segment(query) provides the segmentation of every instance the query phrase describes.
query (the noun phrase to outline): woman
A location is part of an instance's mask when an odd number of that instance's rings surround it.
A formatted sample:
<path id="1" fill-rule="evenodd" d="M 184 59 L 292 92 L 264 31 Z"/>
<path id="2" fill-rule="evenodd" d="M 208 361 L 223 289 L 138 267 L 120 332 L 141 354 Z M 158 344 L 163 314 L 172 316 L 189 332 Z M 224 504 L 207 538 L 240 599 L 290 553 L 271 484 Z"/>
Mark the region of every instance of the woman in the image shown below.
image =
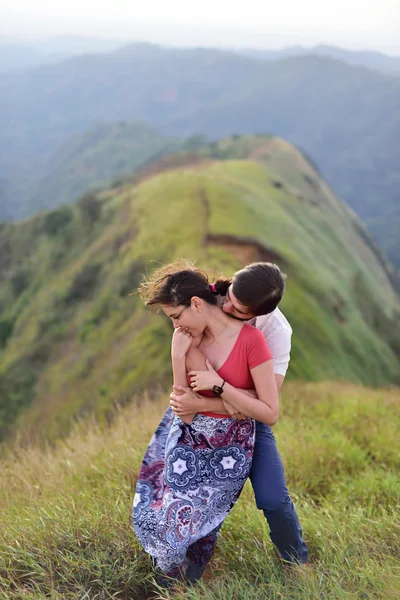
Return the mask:
<path id="1" fill-rule="evenodd" d="M 271 355 L 261 331 L 228 316 L 217 306 L 216 286 L 209 283 L 206 273 L 193 267 L 179 269 L 177 264 L 172 264 L 157 271 L 140 289 L 146 304 L 159 306 L 172 321 L 174 329 L 171 354 L 174 379 L 174 385 L 187 385 L 186 358 L 190 351 L 202 366 L 206 356 L 207 370 L 203 368 L 189 373 L 192 388 L 200 393 L 222 399 L 225 405 L 231 402 L 250 418 L 235 420 L 228 415 L 216 412 L 185 416 L 183 420 L 175 416 L 170 428 L 166 422 L 168 415 L 162 421 L 151 441 L 138 476 L 133 513 L 135 531 L 145 550 L 152 556 L 154 565 L 169 577 L 180 578 L 193 582 L 201 576 L 212 554 L 222 522 L 238 498 L 250 471 L 255 433 L 255 419 L 268 424 L 275 424 L 278 414 L 278 395 L 274 375 Z M 256 389 L 257 398 L 247 392 Z"/>

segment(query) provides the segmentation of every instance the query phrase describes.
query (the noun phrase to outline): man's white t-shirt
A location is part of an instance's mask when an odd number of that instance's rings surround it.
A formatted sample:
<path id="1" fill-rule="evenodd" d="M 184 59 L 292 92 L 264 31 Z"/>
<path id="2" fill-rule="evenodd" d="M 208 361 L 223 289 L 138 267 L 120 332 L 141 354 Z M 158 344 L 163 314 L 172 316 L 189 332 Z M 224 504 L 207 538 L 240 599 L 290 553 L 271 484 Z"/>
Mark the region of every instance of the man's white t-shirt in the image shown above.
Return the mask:
<path id="1" fill-rule="evenodd" d="M 248 322 L 261 330 L 266 340 L 268 346 L 272 354 L 274 365 L 274 373 L 285 376 L 289 365 L 290 357 L 292 329 L 289 323 L 278 307 L 275 310 L 268 314 L 257 317 Z"/>

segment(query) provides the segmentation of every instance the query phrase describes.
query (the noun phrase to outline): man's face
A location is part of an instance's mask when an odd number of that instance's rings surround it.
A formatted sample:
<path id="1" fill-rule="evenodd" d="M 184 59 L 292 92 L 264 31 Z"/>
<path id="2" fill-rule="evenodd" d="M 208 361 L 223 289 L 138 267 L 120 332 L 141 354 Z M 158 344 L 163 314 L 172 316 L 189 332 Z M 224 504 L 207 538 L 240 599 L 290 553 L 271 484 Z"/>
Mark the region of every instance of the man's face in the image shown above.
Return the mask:
<path id="1" fill-rule="evenodd" d="M 248 307 L 240 303 L 233 293 L 231 284 L 224 299 L 224 303 L 222 308 L 224 312 L 239 320 L 249 320 L 255 316 Z"/>

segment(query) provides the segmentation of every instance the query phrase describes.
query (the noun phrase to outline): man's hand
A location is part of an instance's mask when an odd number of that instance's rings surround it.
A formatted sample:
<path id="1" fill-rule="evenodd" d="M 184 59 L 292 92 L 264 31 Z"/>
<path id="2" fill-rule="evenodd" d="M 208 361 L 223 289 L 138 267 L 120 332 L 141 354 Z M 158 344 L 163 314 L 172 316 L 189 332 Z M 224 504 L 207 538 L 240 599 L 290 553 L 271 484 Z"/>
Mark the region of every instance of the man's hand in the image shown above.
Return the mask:
<path id="1" fill-rule="evenodd" d="M 225 409 L 229 412 L 230 416 L 234 419 L 245 419 L 250 418 L 245 415 L 237 411 L 237 409 L 231 404 L 228 401 L 224 400 L 224 405 Z M 246 390 L 242 389 L 241 391 L 247 395 L 254 398 L 257 398 L 257 394 L 255 390 Z"/>
<path id="2" fill-rule="evenodd" d="M 224 402 L 225 409 L 230 413 L 231 418 L 239 420 L 243 419 L 247 419 L 247 417 L 241 413 L 236 410 L 229 402 L 225 401 Z"/>
<path id="3" fill-rule="evenodd" d="M 170 405 L 174 413 L 179 417 L 190 414 L 201 412 L 203 408 L 203 398 L 192 391 L 190 387 L 178 385 L 173 386 L 174 391 L 170 395 Z"/>

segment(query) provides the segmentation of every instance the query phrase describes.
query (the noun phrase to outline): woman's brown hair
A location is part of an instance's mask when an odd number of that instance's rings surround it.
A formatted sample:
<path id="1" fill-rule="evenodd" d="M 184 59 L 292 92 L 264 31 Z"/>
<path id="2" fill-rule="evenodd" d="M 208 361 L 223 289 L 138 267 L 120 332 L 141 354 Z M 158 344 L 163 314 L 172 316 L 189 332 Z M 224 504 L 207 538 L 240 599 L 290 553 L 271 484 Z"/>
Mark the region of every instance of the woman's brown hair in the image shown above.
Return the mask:
<path id="1" fill-rule="evenodd" d="M 221 279 L 211 284 L 207 273 L 203 270 L 196 267 L 191 263 L 186 261 L 178 260 L 154 271 L 151 275 L 143 281 L 139 288 L 139 292 L 146 305 L 190 306 L 191 298 L 195 296 L 201 298 L 211 305 L 217 305 L 218 301 L 218 295 L 221 294 L 222 288 L 228 289 L 231 281 Z"/>

